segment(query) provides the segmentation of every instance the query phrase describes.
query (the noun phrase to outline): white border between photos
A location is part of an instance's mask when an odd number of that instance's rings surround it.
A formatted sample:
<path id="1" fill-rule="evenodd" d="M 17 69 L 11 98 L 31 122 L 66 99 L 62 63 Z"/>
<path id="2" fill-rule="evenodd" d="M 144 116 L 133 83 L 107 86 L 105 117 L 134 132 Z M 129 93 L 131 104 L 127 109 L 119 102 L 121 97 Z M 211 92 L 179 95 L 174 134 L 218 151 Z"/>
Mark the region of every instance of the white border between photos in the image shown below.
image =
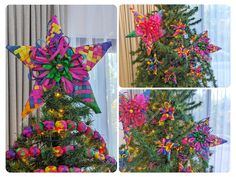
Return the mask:
<path id="1" fill-rule="evenodd" d="M 0 10 L 0 14 L 1 24 L 3 25 L 0 29 L 1 38 L 0 47 L 0 53 L 2 57 L 0 57 L 0 69 L 1 85 L 0 90 L 1 106 L 0 104 L 1 121 L 0 126 L 2 142 L 0 146 L 0 175 L 5 177 L 8 176 L 17 176 L 21 177 L 34 176 L 56 176 L 54 175 L 63 176 L 96 176 L 109 176 L 113 177 L 124 176 L 129 176 L 133 177 L 137 175 L 138 176 L 156 176 L 161 175 L 168 176 L 172 176 L 176 175 L 181 176 L 189 175 L 194 176 L 229 176 L 236 176 L 236 168 L 233 167 L 236 165 L 236 150 L 232 147 L 236 147 L 236 128 L 232 127 L 236 124 L 236 79 L 234 79 L 234 75 L 236 78 L 236 54 L 235 56 L 236 47 L 234 41 L 236 38 L 235 31 L 236 33 L 235 23 L 236 4 L 234 0 L 167 0 L 105 0 L 101 1 L 95 0 L 88 0 L 84 1 L 76 0 L 52 0 L 48 1 L 42 0 L 12 0 L 8 1 L 1 2 Z M 126 4 L 161 4 L 159 3 L 168 4 L 225 4 L 231 6 L 231 60 L 231 81 L 229 89 L 231 96 L 231 116 L 230 121 L 231 127 L 230 138 L 231 146 L 230 151 L 231 149 L 230 170 L 228 173 L 195 173 L 191 174 L 177 173 L 120 173 L 118 170 L 114 173 L 49 173 L 8 173 L 5 168 L 5 163 L 6 121 L 6 79 L 6 52 L 5 48 L 6 42 L 6 9 L 7 5 L 12 4 L 61 4 L 76 5 L 99 5 L 103 4 L 116 5 L 117 9 L 117 44 L 119 44 L 119 5 Z M 117 52 L 118 78 L 117 83 L 118 87 L 117 92 L 117 97 L 120 89 L 130 89 L 128 88 L 123 88 L 119 87 L 119 46 Z M 117 145 L 118 145 L 119 136 L 117 133 Z M 119 123 L 117 118 L 117 127 L 118 129 Z M 117 146 L 117 154 L 119 150 Z M 146 89 L 144 88 L 138 88 L 141 89 Z M 118 111 L 117 116 L 118 118 Z"/>

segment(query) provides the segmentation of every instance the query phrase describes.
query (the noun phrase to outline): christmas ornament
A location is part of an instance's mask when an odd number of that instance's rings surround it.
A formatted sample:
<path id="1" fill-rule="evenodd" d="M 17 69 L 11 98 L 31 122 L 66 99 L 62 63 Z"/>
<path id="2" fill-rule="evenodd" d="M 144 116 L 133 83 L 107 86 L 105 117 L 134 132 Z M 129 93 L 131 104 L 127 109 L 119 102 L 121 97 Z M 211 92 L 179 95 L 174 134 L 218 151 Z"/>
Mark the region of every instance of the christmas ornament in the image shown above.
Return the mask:
<path id="1" fill-rule="evenodd" d="M 42 133 L 44 130 L 44 124 L 41 122 L 37 123 L 32 125 L 33 131 L 37 133 L 38 134 L 42 134 Z"/>
<path id="2" fill-rule="evenodd" d="M 80 168 L 76 167 L 72 167 L 68 170 L 70 170 L 70 172 L 82 172 Z"/>
<path id="3" fill-rule="evenodd" d="M 99 152 L 95 152 L 94 156 L 95 158 L 95 159 L 103 161 L 105 160 L 105 158 L 104 154 L 100 154 Z"/>
<path id="4" fill-rule="evenodd" d="M 188 73 L 194 77 L 194 78 L 198 78 L 203 76 L 202 69 L 202 67 L 200 66 L 195 67 L 192 65 L 190 65 L 190 73 Z"/>
<path id="5" fill-rule="evenodd" d="M 164 102 L 164 106 L 158 110 L 161 112 L 159 113 L 163 115 L 161 116 L 160 120 L 162 122 L 168 120 L 174 120 L 174 118 L 175 108 L 171 106 L 172 105 L 168 102 Z"/>
<path id="6" fill-rule="evenodd" d="M 173 37 L 177 37 L 181 35 L 182 36 L 186 34 L 185 28 L 186 30 L 186 24 L 183 24 L 181 19 L 180 21 L 177 21 L 179 22 L 175 25 L 170 25 L 173 27 L 174 31 Z"/>
<path id="7" fill-rule="evenodd" d="M 156 58 L 156 54 L 155 53 L 153 58 L 151 58 L 147 59 L 148 71 L 154 74 L 155 76 L 157 73 L 157 64 L 162 64 L 163 62 L 162 61 L 158 61 L 157 56 Z"/>
<path id="8" fill-rule="evenodd" d="M 84 133 L 86 131 L 87 127 L 87 125 L 85 123 L 81 122 L 79 122 L 78 125 L 78 130 L 80 133 Z"/>
<path id="9" fill-rule="evenodd" d="M 66 120 L 68 130 L 71 131 L 75 130 L 77 125 L 76 122 L 75 122 L 71 120 Z"/>
<path id="10" fill-rule="evenodd" d="M 214 135 L 212 135 L 210 131 L 211 129 L 209 126 L 209 118 L 207 118 L 203 120 L 196 124 L 192 132 L 187 136 L 183 138 L 181 142 L 184 144 L 188 144 L 192 147 L 194 148 L 194 149 L 201 158 L 207 161 L 209 158 L 209 148 L 212 147 L 222 144 L 227 142 L 227 141 Z"/>
<path id="11" fill-rule="evenodd" d="M 63 35 L 61 28 L 59 24 L 56 16 L 53 16 L 51 20 L 48 25 L 48 31 L 46 39 L 46 45 L 41 47 L 38 43 L 36 46 L 12 46 L 8 45 L 7 49 L 11 52 L 24 64 L 29 68 L 32 76 L 35 81 L 34 85 L 28 100 L 22 113 L 23 118 L 44 103 L 43 96 L 44 91 L 48 90 L 55 86 L 55 85 L 62 84 L 66 94 L 73 95 L 79 95 L 84 103 L 95 111 L 96 114 L 101 112 L 96 102 L 89 81 L 88 83 L 89 77 L 88 72 L 92 69 L 105 54 L 111 46 L 111 42 L 106 42 L 98 44 L 81 46 L 79 47 L 73 48 L 69 46 L 68 38 Z"/>
<path id="12" fill-rule="evenodd" d="M 111 164 L 116 165 L 116 160 L 112 157 L 108 155 L 106 155 L 105 158 L 106 161 Z"/>
<path id="13" fill-rule="evenodd" d="M 120 149 L 119 154 L 119 166 L 121 171 L 125 169 L 127 165 L 128 160 L 128 156 L 129 154 L 127 149 Z"/>
<path id="14" fill-rule="evenodd" d="M 169 140 L 171 139 L 165 138 L 161 138 L 163 139 L 156 142 L 158 149 L 159 147 L 158 153 L 165 155 L 169 158 L 167 159 L 170 160 L 170 156 L 172 148 L 176 145 Z"/>
<path id="15" fill-rule="evenodd" d="M 48 166 L 45 168 L 45 172 L 57 172 L 57 167 L 55 166 Z"/>
<path id="16" fill-rule="evenodd" d="M 58 172 L 69 172 L 69 167 L 65 165 L 59 165 L 57 169 Z"/>
<path id="17" fill-rule="evenodd" d="M 22 132 L 22 135 L 27 138 L 28 138 L 32 137 L 33 133 L 33 131 L 31 127 L 25 127 Z"/>
<path id="18" fill-rule="evenodd" d="M 192 51 L 194 51 L 197 55 L 197 56 L 201 57 L 205 61 L 209 62 L 211 60 L 210 53 L 213 53 L 221 49 L 221 48 L 212 44 L 210 44 L 210 40 L 208 36 L 208 32 L 206 31 L 204 32 L 198 36 L 193 36 L 192 39 L 192 45 L 193 43 Z"/>
<path id="19" fill-rule="evenodd" d="M 119 119 L 123 126 L 123 128 L 126 132 L 128 129 L 129 128 L 136 128 L 142 126 L 146 121 L 145 114 L 147 109 L 148 101 L 148 97 L 146 97 L 142 94 L 138 94 L 133 97 L 135 98 L 127 98 L 123 95 L 120 96 L 119 113 Z"/>
<path id="20" fill-rule="evenodd" d="M 54 156 L 59 157 L 63 155 L 65 153 L 63 148 L 61 146 L 57 146 L 52 148 L 53 154 Z"/>
<path id="21" fill-rule="evenodd" d="M 93 130 L 89 127 L 88 126 L 85 132 L 85 135 L 88 136 L 92 136 L 93 134 Z"/>
<path id="22" fill-rule="evenodd" d="M 75 151 L 75 146 L 73 145 L 68 145 L 64 147 L 63 148 L 64 152 L 67 153 L 74 151 Z"/>
<path id="23" fill-rule="evenodd" d="M 94 157 L 95 153 L 96 153 L 94 148 L 88 148 L 88 158 L 90 158 Z"/>
<path id="24" fill-rule="evenodd" d="M 33 171 L 35 172 L 45 172 L 44 169 L 37 169 L 35 170 Z"/>
<path id="25" fill-rule="evenodd" d="M 63 131 L 67 130 L 67 122 L 63 120 L 59 120 L 61 121 L 56 121 L 55 125 L 55 129 L 59 134 L 62 130 Z"/>
<path id="26" fill-rule="evenodd" d="M 44 129 L 47 130 L 54 130 L 55 126 L 54 121 L 48 120 L 47 120 L 43 122 L 44 126 Z"/>
<path id="27" fill-rule="evenodd" d="M 58 91 L 54 93 L 55 98 L 61 98 L 62 97 L 62 93 L 59 91 Z"/>
<path id="28" fill-rule="evenodd" d="M 132 13 L 134 14 L 135 22 L 135 32 L 131 32 L 127 37 L 133 37 L 140 36 L 142 40 L 145 44 L 146 46 L 147 54 L 150 55 L 153 48 L 153 43 L 154 43 L 158 40 L 164 35 L 164 31 L 161 26 L 162 21 L 162 17 L 161 13 L 159 13 L 155 12 L 155 13 L 149 16 L 145 16 L 131 8 Z"/>
<path id="29" fill-rule="evenodd" d="M 29 152 L 30 156 L 35 157 L 39 156 L 41 154 L 41 150 L 37 147 L 36 146 L 32 146 L 31 148 L 30 146 Z"/>
<path id="30" fill-rule="evenodd" d="M 99 148 L 99 153 L 102 154 L 106 154 L 107 150 L 106 148 L 106 144 L 104 142 Z"/>
<path id="31" fill-rule="evenodd" d="M 16 154 L 14 150 L 13 149 L 9 149 L 6 153 L 6 159 L 8 160 L 12 160 L 16 158 Z"/>
<path id="32" fill-rule="evenodd" d="M 190 50 L 186 48 L 182 45 L 181 47 L 175 49 L 176 53 L 177 51 L 178 56 L 182 58 L 186 58 L 189 57 L 190 51 Z"/>
<path id="33" fill-rule="evenodd" d="M 50 109 L 46 112 L 51 116 L 56 116 L 56 113 L 55 115 L 56 111 L 54 109 Z"/>
<path id="34" fill-rule="evenodd" d="M 16 150 L 16 157 L 20 159 L 25 159 L 29 157 L 29 153 L 28 149 L 24 148 L 19 148 L 17 149 Z"/>
<path id="35" fill-rule="evenodd" d="M 173 68 L 172 65 L 170 68 L 164 71 L 165 76 L 164 77 L 164 81 L 165 83 L 170 82 L 174 82 L 172 83 L 177 84 L 176 76 L 174 72 L 170 70 L 174 69 Z"/>
<path id="36" fill-rule="evenodd" d="M 94 131 L 93 136 L 93 137 L 95 140 L 99 140 L 101 137 L 100 133 L 98 131 Z"/>

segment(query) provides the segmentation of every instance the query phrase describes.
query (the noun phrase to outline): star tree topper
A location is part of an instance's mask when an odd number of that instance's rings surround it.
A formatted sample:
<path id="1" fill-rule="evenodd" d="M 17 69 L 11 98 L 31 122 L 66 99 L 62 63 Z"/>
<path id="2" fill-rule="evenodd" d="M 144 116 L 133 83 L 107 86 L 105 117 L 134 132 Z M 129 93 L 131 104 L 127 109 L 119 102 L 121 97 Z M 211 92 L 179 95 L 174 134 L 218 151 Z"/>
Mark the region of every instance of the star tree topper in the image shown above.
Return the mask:
<path id="1" fill-rule="evenodd" d="M 53 16 L 48 25 L 48 32 L 46 38 L 46 46 L 35 45 L 37 46 L 12 46 L 8 45 L 7 49 L 11 52 L 25 65 L 29 68 L 35 81 L 35 83 L 31 92 L 28 100 L 22 113 L 22 117 L 25 117 L 34 110 L 41 106 L 44 102 L 43 97 L 43 93 L 56 85 L 62 85 L 66 93 L 72 96 L 78 94 L 81 98 L 82 102 L 94 110 L 95 114 L 101 112 L 97 104 L 91 87 L 89 81 L 89 76 L 88 72 L 92 69 L 105 54 L 111 46 L 111 42 L 107 42 L 90 45 L 81 46 L 74 48 L 70 46 L 66 36 L 64 36 L 56 16 Z"/>

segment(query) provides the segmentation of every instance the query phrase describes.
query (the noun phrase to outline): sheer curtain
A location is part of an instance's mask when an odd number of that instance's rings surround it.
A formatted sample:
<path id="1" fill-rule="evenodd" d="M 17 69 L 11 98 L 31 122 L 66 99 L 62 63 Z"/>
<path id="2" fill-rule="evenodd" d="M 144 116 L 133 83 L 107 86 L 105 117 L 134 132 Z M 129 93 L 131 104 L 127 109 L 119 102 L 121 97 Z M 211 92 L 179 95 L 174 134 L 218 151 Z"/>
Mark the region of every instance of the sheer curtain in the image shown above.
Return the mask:
<path id="1" fill-rule="evenodd" d="M 209 162 L 210 166 L 213 166 L 208 170 L 215 172 L 227 172 L 229 171 L 230 149 L 230 94 L 229 89 L 213 89 L 209 90 L 201 89 L 196 91 L 196 95 L 193 99 L 196 101 L 202 101 L 203 103 L 200 107 L 196 109 L 192 112 L 196 121 L 199 121 L 207 117 L 210 117 L 210 126 L 212 129 L 212 134 L 216 135 L 228 141 L 228 142 L 222 145 L 211 148 L 209 149 L 212 153 L 212 155 Z"/>
<path id="2" fill-rule="evenodd" d="M 210 116 L 210 125 L 212 128 L 214 134 L 221 137 L 226 139 L 229 143 L 210 149 L 214 152 L 210 159 L 210 163 L 213 167 L 212 171 L 217 172 L 225 172 L 229 171 L 230 141 L 230 95 L 229 90 L 225 89 L 220 89 L 216 90 L 214 89 L 212 90 L 199 90 L 198 89 L 196 99 L 201 99 L 204 103 L 198 110 L 194 111 L 195 117 L 197 119 L 201 119 L 205 117 Z M 218 87 L 230 87 L 230 69 L 231 71 L 230 62 L 230 7 L 226 5 L 199 5 L 199 13 L 197 14 L 202 20 L 201 25 L 196 25 L 198 32 L 207 30 L 211 43 L 216 45 L 222 48 L 221 50 L 215 53 L 211 54 L 213 59 L 211 63 L 217 82 Z"/>
<path id="3" fill-rule="evenodd" d="M 198 14 L 195 15 L 199 17 L 203 20 L 202 21 L 201 23 L 195 26 L 198 32 L 199 33 L 200 33 L 207 30 L 210 40 L 211 43 L 216 45 L 222 48 L 222 49 L 217 52 L 211 54 L 212 58 L 212 62 L 211 63 L 217 82 L 217 86 L 220 87 L 228 87 L 230 84 L 230 68 L 231 70 L 230 63 L 230 6 L 224 5 L 199 5 L 199 9 Z"/>
<path id="4" fill-rule="evenodd" d="M 67 18 L 68 36 L 71 37 L 70 40 L 72 46 L 78 46 L 88 44 L 99 43 L 107 41 L 112 41 L 112 46 L 102 60 L 89 72 L 90 78 L 90 82 L 96 98 L 98 104 L 102 112 L 101 114 L 94 114 L 93 117 L 94 122 L 93 123 L 94 128 L 103 136 L 107 143 L 107 145 L 110 155 L 116 158 L 117 136 L 117 125 L 116 127 L 117 117 L 116 115 L 117 111 L 117 69 L 116 46 L 116 7 L 107 5 L 103 6 L 97 6 L 90 5 L 86 6 L 67 6 L 67 12 L 68 10 Z"/>
<path id="5" fill-rule="evenodd" d="M 64 21 L 66 17 L 66 10 L 64 6 L 54 5 L 9 5 L 6 9 L 6 15 L 7 19 L 6 23 L 7 27 L 6 32 L 7 39 L 6 43 L 10 45 L 35 45 L 37 39 L 41 39 L 45 40 L 47 29 L 47 23 L 53 15 L 57 15 L 64 32 L 66 33 L 66 27 Z M 28 69 L 17 59 L 11 54 L 7 50 L 6 57 L 6 71 L 7 69 L 6 78 L 6 90 L 7 94 L 6 101 L 7 106 L 6 115 L 6 125 L 7 129 L 6 134 L 7 135 L 6 142 L 6 148 L 13 144 L 17 137 L 22 132 L 22 128 L 28 125 L 28 119 L 22 120 L 21 113 L 27 100 L 33 84 L 33 81 L 28 79 Z M 39 118 L 40 112 L 39 110 L 31 114 Z"/>

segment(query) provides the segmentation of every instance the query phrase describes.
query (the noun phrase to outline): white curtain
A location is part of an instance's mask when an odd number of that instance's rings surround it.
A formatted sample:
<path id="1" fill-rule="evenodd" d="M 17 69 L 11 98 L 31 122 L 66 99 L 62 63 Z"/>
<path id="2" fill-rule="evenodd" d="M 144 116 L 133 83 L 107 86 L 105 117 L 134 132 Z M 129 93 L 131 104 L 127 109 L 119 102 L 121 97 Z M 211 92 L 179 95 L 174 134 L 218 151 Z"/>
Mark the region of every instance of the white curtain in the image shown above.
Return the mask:
<path id="1" fill-rule="evenodd" d="M 199 121 L 207 117 L 210 117 L 210 126 L 212 129 L 212 134 L 213 134 L 222 138 L 228 141 L 227 143 L 209 149 L 212 153 L 212 156 L 210 158 L 209 165 L 213 167 L 214 168 L 209 168 L 209 171 L 218 172 L 227 172 L 229 171 L 230 149 L 230 91 L 229 89 L 225 89 L 221 88 L 223 89 L 213 89 L 209 90 L 201 89 L 196 91 L 196 94 L 193 100 L 203 102 L 203 104 L 192 112 L 194 116 L 195 121 Z"/>
<path id="2" fill-rule="evenodd" d="M 117 69 L 116 46 L 116 6 L 98 6 L 89 5 L 85 6 L 67 6 L 67 10 L 68 14 L 67 25 L 68 35 L 70 38 L 72 47 L 88 44 L 101 43 L 101 42 L 110 41 L 112 42 L 112 46 L 102 60 L 89 72 L 91 85 L 94 92 L 95 97 L 100 108 L 102 112 L 101 114 L 94 114 L 92 118 L 94 120 L 93 127 L 103 136 L 107 143 L 109 154 L 116 158 L 117 156 L 116 150 L 117 148 L 117 124 L 116 126 L 117 118 Z"/>
<path id="3" fill-rule="evenodd" d="M 200 33 L 207 30 L 210 40 L 211 43 L 218 46 L 222 48 L 222 49 L 217 52 L 211 54 L 212 58 L 212 63 L 211 61 L 213 71 L 217 81 L 217 86 L 220 87 L 228 87 L 230 84 L 230 69 L 231 71 L 230 62 L 230 6 L 224 5 L 199 5 L 199 10 L 195 17 L 197 17 L 202 19 L 201 23 L 195 25 L 195 29 L 196 28 L 198 33 Z"/>
<path id="4" fill-rule="evenodd" d="M 215 53 L 211 54 L 212 58 L 212 66 L 217 82 L 218 87 L 230 87 L 230 74 L 231 70 L 230 63 L 230 7 L 226 5 L 199 5 L 199 13 L 196 15 L 202 19 L 201 25 L 196 25 L 198 33 L 207 30 L 210 40 L 211 38 L 211 43 L 216 45 L 222 48 L 221 50 Z M 198 90 L 196 98 L 204 102 L 204 104 L 194 112 L 196 119 L 200 119 L 209 116 L 211 117 L 210 121 L 210 125 L 212 128 L 214 134 L 221 137 L 226 139 L 229 143 L 210 149 L 214 152 L 210 159 L 210 163 L 213 167 L 212 171 L 217 172 L 227 172 L 229 169 L 230 141 L 230 94 L 228 89 L 222 89 L 218 90 L 213 89 L 213 90 Z"/>

